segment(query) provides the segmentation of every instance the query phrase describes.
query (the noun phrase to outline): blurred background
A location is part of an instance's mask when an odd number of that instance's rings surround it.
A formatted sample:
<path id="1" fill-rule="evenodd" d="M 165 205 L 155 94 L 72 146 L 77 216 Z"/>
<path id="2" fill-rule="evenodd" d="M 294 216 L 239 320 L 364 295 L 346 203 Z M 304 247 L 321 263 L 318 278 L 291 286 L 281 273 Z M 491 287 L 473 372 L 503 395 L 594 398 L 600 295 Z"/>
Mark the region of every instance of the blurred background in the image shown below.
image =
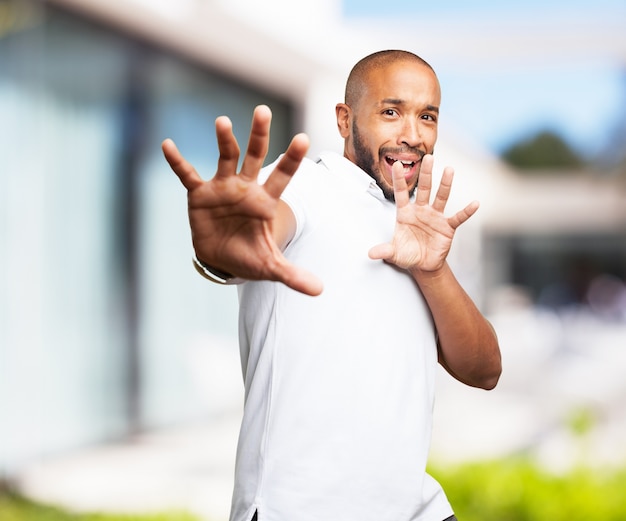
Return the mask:
<path id="1" fill-rule="evenodd" d="M 240 143 L 246 143 L 252 109 L 263 102 L 273 110 L 271 159 L 283 151 L 294 132 L 306 131 L 312 139 L 311 156 L 325 149 L 343 150 L 334 119 L 334 105 L 343 98 L 344 81 L 353 64 L 368 53 L 385 48 L 411 49 L 431 63 L 442 82 L 443 104 L 436 158 L 438 171 L 450 163 L 457 171 L 450 211 L 478 198 L 481 211 L 460 230 L 450 260 L 461 281 L 498 329 L 505 370 L 499 388 L 489 393 L 469 389 L 440 374 L 431 460 L 443 465 L 526 455 L 556 474 L 578 466 L 623 468 L 626 463 L 626 1 L 402 2 L 387 5 L 361 0 L 265 0 L 0 0 L 0 482 L 28 497 L 77 510 L 146 511 L 180 508 L 215 521 L 227 518 L 243 390 L 237 343 L 237 291 L 208 284 L 193 271 L 184 190 L 161 157 L 160 142 L 170 136 L 203 176 L 212 176 L 217 158 L 213 121 L 222 113 L 230 116 Z"/>

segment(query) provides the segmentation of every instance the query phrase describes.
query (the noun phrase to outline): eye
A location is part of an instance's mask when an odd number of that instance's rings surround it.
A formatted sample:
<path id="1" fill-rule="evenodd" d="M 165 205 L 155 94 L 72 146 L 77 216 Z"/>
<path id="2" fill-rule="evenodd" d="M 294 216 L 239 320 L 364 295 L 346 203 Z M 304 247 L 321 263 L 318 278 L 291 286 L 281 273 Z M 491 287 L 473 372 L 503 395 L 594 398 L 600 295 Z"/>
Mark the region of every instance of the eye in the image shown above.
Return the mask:
<path id="1" fill-rule="evenodd" d="M 430 114 L 424 114 L 420 117 L 424 120 L 435 122 L 437 121 L 437 119 L 436 115 Z"/>
<path id="2" fill-rule="evenodd" d="M 395 117 L 399 115 L 398 114 L 397 110 L 389 108 L 383 110 L 382 113 L 385 116 L 391 117 Z"/>

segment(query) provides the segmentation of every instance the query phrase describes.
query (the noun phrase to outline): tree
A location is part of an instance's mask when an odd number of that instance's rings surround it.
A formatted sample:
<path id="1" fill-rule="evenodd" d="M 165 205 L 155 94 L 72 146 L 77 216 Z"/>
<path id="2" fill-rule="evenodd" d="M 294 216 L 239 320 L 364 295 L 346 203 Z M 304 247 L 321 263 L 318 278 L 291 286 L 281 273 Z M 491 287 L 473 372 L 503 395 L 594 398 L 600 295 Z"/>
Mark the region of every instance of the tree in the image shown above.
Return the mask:
<path id="1" fill-rule="evenodd" d="M 524 170 L 539 170 L 554 169 L 565 170 L 579 169 L 584 166 L 584 162 L 560 136 L 551 131 L 543 131 L 533 137 L 512 145 L 502 153 L 502 158 L 511 165 Z"/>

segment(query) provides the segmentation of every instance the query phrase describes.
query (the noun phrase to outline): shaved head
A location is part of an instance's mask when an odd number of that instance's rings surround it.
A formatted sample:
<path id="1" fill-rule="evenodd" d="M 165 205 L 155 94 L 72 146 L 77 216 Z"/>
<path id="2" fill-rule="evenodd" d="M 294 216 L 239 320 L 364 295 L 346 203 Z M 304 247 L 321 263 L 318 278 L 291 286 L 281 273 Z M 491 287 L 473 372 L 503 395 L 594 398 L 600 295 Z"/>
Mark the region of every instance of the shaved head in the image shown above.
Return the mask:
<path id="1" fill-rule="evenodd" d="M 384 50 L 372 54 L 362 59 L 355 65 L 350 73 L 346 84 L 345 97 L 345 103 L 352 107 L 356 106 L 367 86 L 367 79 L 371 71 L 383 68 L 393 63 L 401 61 L 406 61 L 416 63 L 425 66 L 435 73 L 431 66 L 424 60 L 418 56 L 410 52 L 401 50 Z"/>

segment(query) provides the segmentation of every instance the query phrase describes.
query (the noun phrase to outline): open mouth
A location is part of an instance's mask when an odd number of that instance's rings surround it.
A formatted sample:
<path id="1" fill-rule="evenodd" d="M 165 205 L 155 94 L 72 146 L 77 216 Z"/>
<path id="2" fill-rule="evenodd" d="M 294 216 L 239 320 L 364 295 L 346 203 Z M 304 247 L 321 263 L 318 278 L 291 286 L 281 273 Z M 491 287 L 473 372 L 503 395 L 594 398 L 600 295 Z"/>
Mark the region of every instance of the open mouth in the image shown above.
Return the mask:
<path id="1" fill-rule="evenodd" d="M 413 168 L 417 163 L 417 161 L 409 161 L 397 159 L 390 156 L 386 156 L 385 159 L 387 163 L 392 167 L 395 162 L 400 161 L 404 168 L 409 170 Z"/>
<path id="2" fill-rule="evenodd" d="M 409 181 L 412 176 L 416 175 L 416 168 L 419 163 L 419 159 L 412 160 L 408 159 L 402 159 L 398 157 L 390 156 L 385 156 L 384 159 L 391 169 L 394 163 L 399 162 L 403 165 L 405 178 Z M 389 174 L 391 177 L 391 172 Z"/>

